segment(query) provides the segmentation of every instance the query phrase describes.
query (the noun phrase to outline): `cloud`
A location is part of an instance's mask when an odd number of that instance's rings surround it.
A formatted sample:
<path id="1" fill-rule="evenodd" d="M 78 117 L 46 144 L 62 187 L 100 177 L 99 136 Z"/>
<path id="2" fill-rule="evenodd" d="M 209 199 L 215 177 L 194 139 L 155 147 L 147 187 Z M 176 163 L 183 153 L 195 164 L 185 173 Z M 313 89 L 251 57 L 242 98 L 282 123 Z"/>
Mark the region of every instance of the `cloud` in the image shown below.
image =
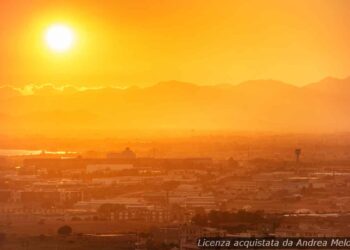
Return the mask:
<path id="1" fill-rule="evenodd" d="M 69 94 L 73 94 L 79 92 L 87 91 L 92 90 L 110 89 L 123 90 L 130 89 L 131 87 L 107 86 L 88 86 L 90 87 L 82 86 L 77 86 L 69 84 L 64 85 L 60 85 L 49 83 L 43 84 L 29 84 L 22 87 L 15 87 L 10 85 L 6 85 L 0 86 L 0 98 L 9 98 L 20 95 L 48 95 Z"/>
<path id="2" fill-rule="evenodd" d="M 16 88 L 13 87 L 9 85 L 3 85 L 5 86 L 0 86 L 0 98 L 2 99 L 6 98 L 10 98 L 21 95 L 21 91 Z"/>

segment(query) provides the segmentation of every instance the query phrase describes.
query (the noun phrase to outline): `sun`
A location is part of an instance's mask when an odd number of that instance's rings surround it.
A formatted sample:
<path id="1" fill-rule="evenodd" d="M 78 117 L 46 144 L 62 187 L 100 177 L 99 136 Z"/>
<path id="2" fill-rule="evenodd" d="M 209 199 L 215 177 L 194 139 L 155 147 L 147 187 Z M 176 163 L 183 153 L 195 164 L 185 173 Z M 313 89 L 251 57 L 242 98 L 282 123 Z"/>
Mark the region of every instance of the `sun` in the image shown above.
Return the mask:
<path id="1" fill-rule="evenodd" d="M 52 50 L 56 52 L 63 52 L 68 50 L 71 49 L 74 43 L 75 37 L 73 29 L 68 26 L 60 24 L 57 24 L 50 26 L 47 30 L 45 34 L 45 40 L 48 47 Z"/>

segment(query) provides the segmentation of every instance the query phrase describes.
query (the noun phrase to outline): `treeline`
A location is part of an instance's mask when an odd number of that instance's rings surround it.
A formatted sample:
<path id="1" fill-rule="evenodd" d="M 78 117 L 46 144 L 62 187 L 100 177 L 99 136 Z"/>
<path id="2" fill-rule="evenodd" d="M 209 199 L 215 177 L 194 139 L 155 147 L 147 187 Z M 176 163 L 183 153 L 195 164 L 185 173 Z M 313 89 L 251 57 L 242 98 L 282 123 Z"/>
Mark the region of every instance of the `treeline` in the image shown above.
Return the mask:
<path id="1" fill-rule="evenodd" d="M 274 230 L 279 224 L 280 220 L 280 216 L 269 214 L 267 214 L 263 211 L 257 211 L 249 212 L 251 211 L 240 210 L 236 212 L 220 211 L 215 210 L 208 213 L 199 213 L 195 215 L 192 219 L 192 223 L 199 226 L 220 228 L 225 229 L 232 233 L 244 232 L 250 230 L 257 230 L 265 232 L 270 232 Z"/>

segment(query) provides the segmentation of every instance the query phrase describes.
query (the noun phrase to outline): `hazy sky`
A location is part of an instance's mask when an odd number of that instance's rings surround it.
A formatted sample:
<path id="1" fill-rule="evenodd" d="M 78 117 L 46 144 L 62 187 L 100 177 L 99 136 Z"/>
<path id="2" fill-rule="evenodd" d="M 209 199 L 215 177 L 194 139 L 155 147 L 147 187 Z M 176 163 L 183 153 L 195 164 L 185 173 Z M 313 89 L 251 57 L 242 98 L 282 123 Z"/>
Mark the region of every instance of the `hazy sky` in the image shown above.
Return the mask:
<path id="1" fill-rule="evenodd" d="M 344 77 L 350 75 L 350 1 L 344 0 L 244 0 L 240 1 L 230 0 L 183 0 L 163 1 L 159 0 L 141 1 L 109 1 L 83 0 L 61 1 L 12 0 L 0 2 L 0 84 L 23 85 L 33 83 L 46 83 L 88 85 L 116 85 L 121 86 L 136 85 L 143 86 L 171 79 L 207 84 L 226 83 L 235 83 L 250 79 L 272 78 L 300 85 L 318 80 L 326 76 Z M 54 23 L 63 23 L 75 29 L 77 42 L 71 51 L 61 54 L 54 53 L 48 49 L 43 40 L 45 30 Z"/>

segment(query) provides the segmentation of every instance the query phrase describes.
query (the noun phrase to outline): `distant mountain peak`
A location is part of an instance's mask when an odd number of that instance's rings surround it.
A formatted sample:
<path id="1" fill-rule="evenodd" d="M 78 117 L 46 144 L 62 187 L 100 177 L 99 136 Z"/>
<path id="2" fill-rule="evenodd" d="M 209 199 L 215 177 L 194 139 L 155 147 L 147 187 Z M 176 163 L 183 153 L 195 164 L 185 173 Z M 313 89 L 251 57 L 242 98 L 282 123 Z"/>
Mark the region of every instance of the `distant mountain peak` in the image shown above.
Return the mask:
<path id="1" fill-rule="evenodd" d="M 316 91 L 331 94 L 347 94 L 350 90 L 350 77 L 344 78 L 343 79 L 332 77 L 327 77 L 317 82 L 315 82 L 305 86 L 304 88 L 314 91 Z"/>
<path id="2" fill-rule="evenodd" d="M 241 83 L 236 86 L 238 86 L 242 87 L 243 86 L 255 86 L 272 87 L 279 86 L 296 87 L 292 85 L 281 81 L 270 79 L 262 79 L 260 80 L 250 80 L 242 82 Z"/>
<path id="3" fill-rule="evenodd" d="M 193 83 L 179 81 L 173 80 L 169 80 L 171 81 L 163 81 L 158 83 L 152 86 L 155 87 L 169 87 L 176 88 L 191 87 L 195 87 L 199 86 Z"/>
<path id="4" fill-rule="evenodd" d="M 62 129 L 74 128 L 79 129 L 98 129 L 106 132 L 118 129 L 201 129 L 217 130 L 221 129 L 255 131 L 330 131 L 335 130 L 348 131 L 350 127 L 350 119 L 348 115 L 348 108 L 350 104 L 350 78 L 339 79 L 328 77 L 309 86 L 300 88 L 283 82 L 269 79 L 247 81 L 237 85 L 198 85 L 191 83 L 179 81 L 167 81 L 143 88 L 90 88 L 86 90 L 77 89 L 76 95 L 68 94 L 75 90 L 70 89 L 59 94 L 50 95 L 53 86 L 35 88 L 32 95 L 28 96 L 20 95 L 13 99 L 7 95 L 5 89 L 0 88 L 1 108 L 1 120 L 0 129 L 16 129 L 20 131 L 25 130 L 35 133 L 39 130 Z M 4 94 L 5 98 L 1 98 L 1 89 Z"/>

